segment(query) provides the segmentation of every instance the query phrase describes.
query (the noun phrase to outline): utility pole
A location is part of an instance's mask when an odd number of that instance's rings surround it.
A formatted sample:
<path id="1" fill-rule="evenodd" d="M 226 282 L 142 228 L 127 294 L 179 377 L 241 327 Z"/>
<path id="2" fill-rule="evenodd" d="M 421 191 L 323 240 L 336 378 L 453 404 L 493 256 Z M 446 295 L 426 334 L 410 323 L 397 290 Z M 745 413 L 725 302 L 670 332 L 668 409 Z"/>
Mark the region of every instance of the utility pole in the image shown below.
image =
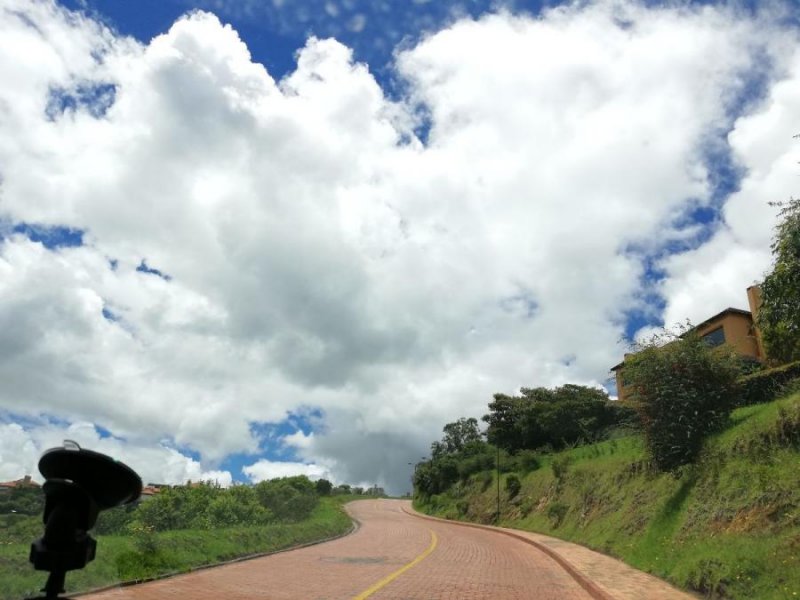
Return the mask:
<path id="1" fill-rule="evenodd" d="M 500 448 L 498 444 L 496 447 L 497 452 L 496 457 L 496 465 L 497 485 L 496 508 L 496 515 L 495 522 L 497 526 L 499 524 L 500 516 Z"/>

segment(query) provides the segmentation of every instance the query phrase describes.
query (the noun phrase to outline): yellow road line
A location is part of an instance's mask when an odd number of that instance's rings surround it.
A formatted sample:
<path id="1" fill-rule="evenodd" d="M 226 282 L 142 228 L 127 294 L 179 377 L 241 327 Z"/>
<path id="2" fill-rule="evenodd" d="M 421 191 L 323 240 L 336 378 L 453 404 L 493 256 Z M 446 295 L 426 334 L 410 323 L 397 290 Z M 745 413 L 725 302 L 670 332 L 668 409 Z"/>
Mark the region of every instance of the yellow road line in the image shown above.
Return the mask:
<path id="1" fill-rule="evenodd" d="M 431 544 L 424 552 L 398 570 L 378 582 L 365 591 L 352 599 L 354 600 L 364 600 L 382 588 L 419 563 L 432 553 L 436 547 L 438 542 L 438 538 L 434 532 L 430 530 L 431 538 Z"/>

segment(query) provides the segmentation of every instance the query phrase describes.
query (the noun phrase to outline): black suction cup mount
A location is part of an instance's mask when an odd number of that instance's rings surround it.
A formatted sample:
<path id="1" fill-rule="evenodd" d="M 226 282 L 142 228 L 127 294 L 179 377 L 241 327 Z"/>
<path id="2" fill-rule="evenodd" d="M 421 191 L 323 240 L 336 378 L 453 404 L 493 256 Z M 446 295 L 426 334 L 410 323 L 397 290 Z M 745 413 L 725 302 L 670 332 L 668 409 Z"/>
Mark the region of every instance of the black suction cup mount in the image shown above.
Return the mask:
<path id="1" fill-rule="evenodd" d="M 30 559 L 35 569 L 51 572 L 43 591 L 47 600 L 56 599 L 63 591 L 66 572 L 84 567 L 95 558 L 96 541 L 87 533 L 95 524 L 100 511 L 136 501 L 142 492 L 142 479 L 128 466 L 100 453 L 83 449 L 75 442 L 66 439 L 63 446 L 47 450 L 39 460 L 39 470 L 46 480 L 43 488 L 46 498 L 43 520 L 45 527 L 44 536 L 31 545 Z"/>

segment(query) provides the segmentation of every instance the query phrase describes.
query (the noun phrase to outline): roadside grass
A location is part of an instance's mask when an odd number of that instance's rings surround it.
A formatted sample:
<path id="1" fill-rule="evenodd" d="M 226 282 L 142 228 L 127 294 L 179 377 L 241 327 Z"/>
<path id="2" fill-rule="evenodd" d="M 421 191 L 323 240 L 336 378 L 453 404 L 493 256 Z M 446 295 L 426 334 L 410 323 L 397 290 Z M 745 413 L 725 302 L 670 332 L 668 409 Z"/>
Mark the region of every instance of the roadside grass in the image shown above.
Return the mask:
<path id="1" fill-rule="evenodd" d="M 143 533 L 125 536 L 98 536 L 97 558 L 83 570 L 69 572 L 67 576 L 67 593 L 76 593 L 96 588 L 115 585 L 128 581 L 146 579 L 171 573 L 181 572 L 249 555 L 276 551 L 342 534 L 350 529 L 352 522 L 343 509 L 344 503 L 365 497 L 361 496 L 334 496 L 321 498 L 309 519 L 295 523 L 276 523 L 261 527 L 250 526 L 208 530 L 182 530 L 159 533 Z M 31 539 L 0 542 L 0 600 L 17 600 L 37 594 L 46 579 L 46 573 L 34 571 L 28 560 Z M 35 518 L 37 526 L 35 536 L 41 535 L 40 519 Z"/>
<path id="2" fill-rule="evenodd" d="M 741 408 L 732 413 L 730 426 L 707 441 L 700 461 L 673 474 L 655 474 L 650 468 L 639 435 L 597 443 L 539 457 L 541 468 L 519 476 L 523 489 L 510 499 L 501 480 L 501 525 L 544 533 L 591 547 L 709 598 L 759 599 L 768 600 L 800 597 L 800 393 L 769 403 Z M 444 517 L 492 523 L 496 509 L 496 483 L 486 486 L 487 473 L 480 473 L 442 494 L 414 504 L 422 511 Z"/>

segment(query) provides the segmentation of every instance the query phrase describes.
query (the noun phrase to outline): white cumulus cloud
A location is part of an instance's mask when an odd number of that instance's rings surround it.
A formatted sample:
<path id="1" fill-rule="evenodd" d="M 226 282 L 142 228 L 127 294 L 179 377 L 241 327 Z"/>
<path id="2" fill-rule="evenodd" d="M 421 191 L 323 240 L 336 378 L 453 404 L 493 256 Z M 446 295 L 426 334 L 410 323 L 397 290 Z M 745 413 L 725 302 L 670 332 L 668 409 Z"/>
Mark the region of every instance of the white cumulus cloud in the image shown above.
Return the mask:
<path id="1" fill-rule="evenodd" d="M 244 471 L 252 480 L 297 472 L 406 490 L 410 467 L 449 419 L 481 414 L 494 392 L 569 382 L 600 384 L 623 352 L 619 341 L 628 311 L 642 307 L 643 254 L 693 233 L 678 225 L 684 213 L 711 200 L 707 145 L 724 142 L 739 97 L 756 73 L 771 82 L 783 79 L 793 38 L 775 24 L 722 8 L 648 8 L 637 2 L 601 2 L 550 10 L 537 19 L 503 13 L 458 21 L 396 55 L 396 75 L 408 86 L 405 98 L 389 100 L 366 65 L 354 63 L 349 49 L 333 39 L 310 39 L 298 53 L 296 70 L 279 82 L 253 60 L 238 33 L 210 13 L 194 12 L 145 45 L 47 2 L 1 0 L 0 12 L 0 220 L 85 230 L 83 247 L 49 250 L 19 234 L 5 236 L 0 252 L 0 410 L 23 418 L 49 417 L 103 426 L 120 438 L 86 438 L 122 454 L 128 447 L 144 471 L 165 479 L 213 473 L 230 453 L 252 454 L 255 462 Z M 779 193 L 784 180 L 772 176 L 785 155 L 759 151 L 778 126 L 741 118 L 730 136 L 731 147 L 753 172 L 725 208 L 725 221 L 769 228 L 769 218 L 737 198 Z M 259 458 L 258 423 L 276 423 L 306 406 L 321 412 L 314 435 L 288 439 L 300 460 L 283 463 Z M 10 423 L 9 438 L 23 456 L 38 433 Z M 664 294 L 677 298 L 685 286 L 669 283 L 692 271 L 674 257 Z M 770 90 L 776 106 L 791 108 L 792 86 L 778 83 Z M 749 254 L 720 273 L 719 280 L 734 281 L 737 264 L 763 264 Z M 195 462 L 163 442 L 201 453 Z M 701 248 L 716 265 L 713 242 Z M 143 263 L 167 277 L 136 270 Z M 749 239 L 747 249 L 763 242 L 760 233 Z M 776 66 L 764 72 L 765 56 Z"/>

